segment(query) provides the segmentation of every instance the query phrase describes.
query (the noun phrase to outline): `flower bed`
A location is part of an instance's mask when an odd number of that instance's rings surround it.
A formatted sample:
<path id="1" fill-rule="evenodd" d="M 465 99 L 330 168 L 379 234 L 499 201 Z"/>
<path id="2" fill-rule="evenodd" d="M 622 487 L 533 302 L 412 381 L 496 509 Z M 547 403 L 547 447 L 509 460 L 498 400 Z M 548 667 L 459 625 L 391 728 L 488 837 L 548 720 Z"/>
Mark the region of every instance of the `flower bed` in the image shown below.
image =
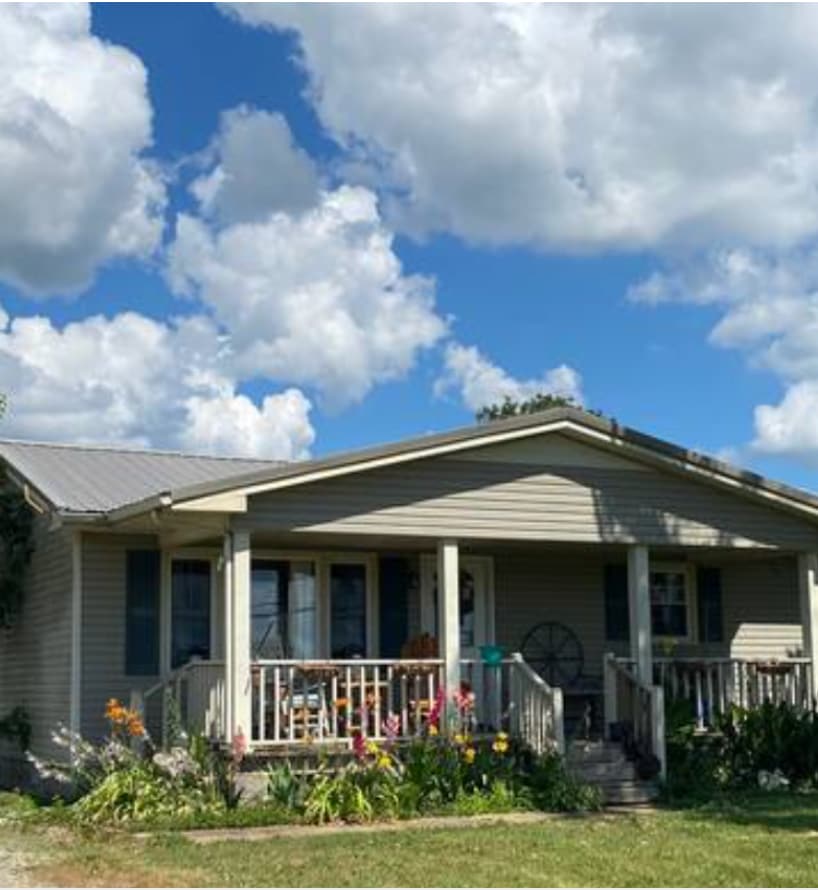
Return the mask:
<path id="1" fill-rule="evenodd" d="M 63 730 L 59 739 L 76 754 L 73 768 L 61 772 L 72 783 L 76 797 L 60 814 L 79 824 L 172 828 L 211 827 L 288 823 L 364 822 L 444 813 L 473 814 L 526 809 L 569 811 L 600 808 L 599 792 L 570 778 L 556 752 L 537 757 L 501 732 L 487 738 L 476 738 L 465 732 L 442 733 L 439 729 L 438 712 L 432 711 L 421 735 L 411 742 L 398 744 L 398 720 L 386 719 L 382 742 L 355 735 L 350 762 L 334 769 L 318 755 L 318 769 L 311 773 L 296 773 L 287 761 L 268 768 L 265 799 L 240 808 L 235 779 L 247 747 L 239 736 L 229 754 L 212 746 L 204 737 L 177 732 L 168 751 L 156 751 L 138 715 L 112 699 L 105 710 L 110 732 L 105 742 L 96 746 Z"/>

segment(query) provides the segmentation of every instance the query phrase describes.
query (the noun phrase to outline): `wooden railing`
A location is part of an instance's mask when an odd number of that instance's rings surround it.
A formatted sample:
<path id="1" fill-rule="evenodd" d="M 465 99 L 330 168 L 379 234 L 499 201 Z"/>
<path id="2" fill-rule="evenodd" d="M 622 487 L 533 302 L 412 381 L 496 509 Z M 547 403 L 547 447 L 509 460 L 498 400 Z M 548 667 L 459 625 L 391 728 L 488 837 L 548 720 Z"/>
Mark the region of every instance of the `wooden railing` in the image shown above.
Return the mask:
<path id="1" fill-rule="evenodd" d="M 519 653 L 515 653 L 510 660 L 510 731 L 539 755 L 550 749 L 564 754 L 564 727 L 562 690 L 551 686 L 527 664 Z"/>
<path id="2" fill-rule="evenodd" d="M 703 730 L 712 728 L 717 716 L 724 713 L 733 705 L 749 709 L 768 701 L 774 703 L 785 702 L 799 708 L 808 709 L 811 705 L 811 677 L 812 667 L 808 658 L 790 657 L 778 660 L 755 660 L 731 658 L 656 657 L 654 661 L 654 682 L 663 687 L 667 700 L 688 702 L 697 728 Z M 619 658 L 619 663 L 629 666 L 631 661 Z"/>
<path id="3" fill-rule="evenodd" d="M 643 683 L 635 674 L 632 667 L 612 654 L 607 654 L 604 659 L 604 702 L 606 735 L 617 725 L 628 728 L 640 753 L 654 756 L 659 764 L 660 777 L 664 777 L 666 770 L 666 759 L 664 693 L 662 686 Z"/>
<path id="4" fill-rule="evenodd" d="M 206 661 L 195 659 L 175 670 L 145 691 L 135 690 L 131 692 L 131 707 L 145 716 L 149 732 L 160 741 L 163 748 L 168 747 L 172 720 L 177 716 L 182 728 L 189 732 L 200 732 L 214 739 L 222 738 L 224 733 L 225 685 L 225 665 L 223 661 Z"/>
<path id="5" fill-rule="evenodd" d="M 252 724 L 249 744 L 257 749 L 295 744 L 350 743 L 357 732 L 376 740 L 390 736 L 402 741 L 420 734 L 443 705 L 443 661 L 439 659 L 354 659 L 346 660 L 262 660 L 251 663 L 251 702 Z M 527 665 L 518 653 L 493 665 L 478 659 L 461 659 L 461 688 L 458 694 L 451 694 L 460 727 L 475 734 L 509 730 L 539 753 L 551 747 L 561 751 L 564 747 L 561 690 L 552 688 Z M 134 693 L 132 701 L 142 713 L 158 713 L 158 738 L 166 745 L 174 711 L 187 731 L 201 731 L 213 738 L 224 738 L 224 662 L 194 660 L 143 693 Z"/>

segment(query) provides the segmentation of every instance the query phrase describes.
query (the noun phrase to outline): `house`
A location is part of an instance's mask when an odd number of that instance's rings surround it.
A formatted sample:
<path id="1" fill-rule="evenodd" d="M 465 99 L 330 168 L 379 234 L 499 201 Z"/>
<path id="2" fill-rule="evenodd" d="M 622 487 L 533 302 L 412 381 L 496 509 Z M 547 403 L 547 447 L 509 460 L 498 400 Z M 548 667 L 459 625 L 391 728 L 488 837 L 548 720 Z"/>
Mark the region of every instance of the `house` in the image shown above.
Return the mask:
<path id="1" fill-rule="evenodd" d="M 155 733 L 161 735 L 174 701 L 184 722 L 229 745 L 240 734 L 252 751 L 272 753 L 302 744 L 348 746 L 353 733 L 412 735 L 442 706 L 446 719 L 468 719 L 477 730 L 505 727 L 538 749 L 563 745 L 565 734 L 627 728 L 645 750 L 663 762 L 663 696 L 685 700 L 702 728 L 732 701 L 747 705 L 769 698 L 806 706 L 816 697 L 814 666 L 818 655 L 818 497 L 758 477 L 570 407 L 315 460 L 286 463 L 7 441 L 0 443 L 0 460 L 35 512 L 35 544 L 22 609 L 13 627 L 0 632 L 0 716 L 22 704 L 33 722 L 32 750 L 41 757 L 54 757 L 49 735 L 60 722 L 90 738 L 103 734 L 105 702 L 113 696 L 143 709 Z M 6 767 L 15 753 L 5 745 Z"/>

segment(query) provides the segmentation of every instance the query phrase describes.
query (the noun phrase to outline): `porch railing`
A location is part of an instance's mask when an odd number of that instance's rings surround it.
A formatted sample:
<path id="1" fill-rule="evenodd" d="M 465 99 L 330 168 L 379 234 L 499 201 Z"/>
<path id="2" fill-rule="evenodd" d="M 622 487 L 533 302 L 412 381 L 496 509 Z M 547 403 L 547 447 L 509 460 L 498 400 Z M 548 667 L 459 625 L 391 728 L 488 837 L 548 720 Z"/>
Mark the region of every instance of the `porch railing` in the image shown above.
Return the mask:
<path id="1" fill-rule="evenodd" d="M 518 652 L 511 657 L 510 690 L 510 730 L 539 755 L 552 747 L 560 753 L 564 753 L 564 726 L 562 690 L 551 686 L 527 664 Z"/>
<path id="2" fill-rule="evenodd" d="M 369 738 L 381 739 L 389 735 L 405 740 L 420 734 L 441 705 L 444 662 L 440 659 L 352 659 L 311 661 L 263 660 L 251 663 L 251 690 L 252 724 L 249 742 L 254 748 L 279 747 L 305 742 L 350 744 L 356 732 Z M 479 659 L 461 659 L 460 715 L 464 728 L 476 734 L 507 730 L 540 753 L 550 746 L 562 751 L 564 744 L 561 691 L 546 684 L 517 653 L 497 664 L 488 664 Z M 214 738 L 223 737 L 225 698 L 225 662 L 195 660 L 132 699 L 143 713 L 154 713 L 162 744 L 167 744 L 171 720 L 175 712 L 186 729 L 201 731 Z"/>
<path id="3" fill-rule="evenodd" d="M 655 757 L 659 762 L 660 776 L 664 777 L 666 769 L 666 758 L 664 690 L 661 685 L 648 685 L 638 678 L 630 665 L 608 653 L 604 659 L 604 702 L 606 735 L 616 725 L 629 728 L 639 751 Z"/>
<path id="4" fill-rule="evenodd" d="M 185 731 L 200 732 L 214 739 L 223 736 L 225 705 L 225 661 L 206 661 L 195 659 L 173 671 L 166 677 L 144 691 L 134 690 L 131 694 L 131 707 L 144 715 L 147 727 L 152 736 L 161 740 L 161 746 L 167 748 L 175 719 Z"/>
<path id="5" fill-rule="evenodd" d="M 799 708 L 808 709 L 811 705 L 811 680 L 812 666 L 808 658 L 789 657 L 785 659 L 763 660 L 732 658 L 659 657 L 654 660 L 654 682 L 662 686 L 669 701 L 688 703 L 697 730 L 712 729 L 716 718 L 734 705 L 745 708 L 756 707 L 767 701 L 774 703 L 785 702 Z M 619 664 L 632 665 L 629 659 L 618 659 Z"/>

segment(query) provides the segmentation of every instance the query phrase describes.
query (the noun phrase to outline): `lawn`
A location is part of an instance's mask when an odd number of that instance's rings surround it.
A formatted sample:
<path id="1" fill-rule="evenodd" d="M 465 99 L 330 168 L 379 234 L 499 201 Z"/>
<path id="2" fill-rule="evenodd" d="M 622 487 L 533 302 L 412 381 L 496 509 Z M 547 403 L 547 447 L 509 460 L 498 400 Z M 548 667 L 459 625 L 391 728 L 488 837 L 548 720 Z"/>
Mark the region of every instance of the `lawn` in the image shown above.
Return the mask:
<path id="1" fill-rule="evenodd" d="M 630 886 L 812 886 L 818 873 L 818 797 L 769 796 L 752 796 L 732 805 L 693 810 L 667 810 L 637 815 L 566 817 L 534 825 L 484 825 L 459 828 L 360 833 L 313 833 L 306 837 L 196 845 L 178 836 L 141 840 L 124 834 L 114 837 L 84 836 L 60 827 L 0 825 L 0 860 L 18 862 L 18 880 L 87 886 L 217 885 L 222 886 L 536 886 L 551 885 Z"/>

